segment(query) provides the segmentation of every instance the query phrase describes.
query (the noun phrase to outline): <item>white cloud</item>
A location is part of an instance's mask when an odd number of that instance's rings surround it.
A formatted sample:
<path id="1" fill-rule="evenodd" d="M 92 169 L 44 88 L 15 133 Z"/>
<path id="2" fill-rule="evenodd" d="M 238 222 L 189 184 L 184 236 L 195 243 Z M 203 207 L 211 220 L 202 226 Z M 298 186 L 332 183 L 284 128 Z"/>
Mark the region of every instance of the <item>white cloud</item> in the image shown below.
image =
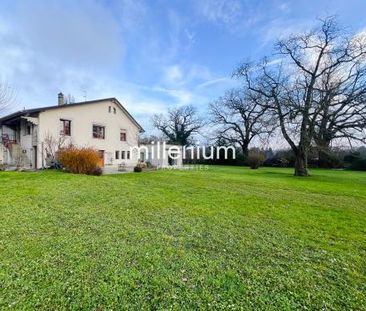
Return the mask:
<path id="1" fill-rule="evenodd" d="M 18 95 L 18 107 L 42 106 L 55 103 L 54 95 L 61 90 L 68 92 L 74 92 L 77 98 L 81 90 L 93 84 L 99 77 L 122 62 L 122 49 L 120 29 L 118 24 L 110 11 L 95 1 L 65 1 L 61 2 L 53 1 L 44 2 L 36 1 L 20 1 L 6 10 L 0 11 L 0 52 L 2 56 L 0 60 L 2 78 L 17 89 Z"/>
<path id="2" fill-rule="evenodd" d="M 138 28 L 138 29 L 143 28 L 145 19 L 146 20 L 149 12 L 148 8 L 142 0 L 120 0 L 115 3 L 115 8 L 114 12 L 116 17 L 121 23 L 125 30 L 134 31 Z"/>
<path id="3" fill-rule="evenodd" d="M 5 10 L 0 10 L 0 57 L 1 78 L 8 81 L 18 92 L 18 105 L 17 109 L 53 105 L 57 103 L 57 93 L 61 91 L 74 96 L 76 101 L 84 101 L 84 90 L 88 99 L 108 97 L 117 97 L 140 122 L 149 122 L 149 117 L 152 113 L 163 112 L 170 106 L 192 104 L 202 109 L 206 108 L 206 104 L 220 93 L 225 85 L 226 81 L 210 71 L 207 67 L 190 62 L 181 56 L 195 43 L 195 35 L 189 24 L 189 20 L 173 11 L 169 11 L 169 22 L 172 27 L 162 36 L 143 18 L 149 19 L 149 9 L 140 1 L 124 0 L 119 2 L 113 8 L 104 6 L 98 0 L 62 1 L 51 0 L 46 2 L 37 0 L 31 2 L 20 0 Z M 142 52 L 134 47 L 133 35 L 136 35 L 136 28 L 143 36 L 144 48 Z M 124 56 L 129 52 L 134 62 L 132 69 L 135 77 L 131 77 Z M 157 79 L 150 80 L 142 78 L 152 68 Z M 142 124 L 145 128 L 150 124 Z"/>
<path id="4" fill-rule="evenodd" d="M 50 60 L 56 63 L 63 63 L 80 66 L 113 66 L 119 63 L 121 59 L 122 49 L 121 38 L 119 26 L 112 14 L 112 12 L 95 1 L 49 1 L 45 3 L 44 1 L 22 1 L 17 9 L 14 21 L 14 27 L 26 48 L 32 50 L 39 58 L 46 57 Z"/>
<path id="5" fill-rule="evenodd" d="M 168 84 L 172 84 L 181 83 L 183 76 L 182 70 L 180 66 L 178 65 L 172 65 L 164 68 L 164 81 L 168 83 Z"/>
<path id="6" fill-rule="evenodd" d="M 229 89 L 230 85 L 231 87 L 238 86 L 238 83 L 229 77 L 220 77 L 220 78 L 209 80 L 202 83 L 197 86 L 197 88 L 205 88 L 210 87 L 214 85 L 218 85 L 219 84 L 227 86 Z"/>
<path id="7" fill-rule="evenodd" d="M 267 44 L 271 44 L 275 41 L 283 39 L 293 34 L 300 33 L 305 31 L 311 29 L 314 24 L 314 19 L 289 19 L 277 18 L 270 21 L 259 29 L 260 40 L 263 46 Z"/>
<path id="8" fill-rule="evenodd" d="M 264 15 L 263 10 L 258 3 L 254 3 L 246 0 L 203 0 L 199 1 L 194 1 L 198 14 L 213 23 L 224 26 L 230 32 L 239 34 L 248 29 L 263 19 Z"/>
<path id="9" fill-rule="evenodd" d="M 220 22 L 226 24 L 230 24 L 237 23 L 242 16 L 243 6 L 242 2 L 239 0 L 204 0 L 200 1 L 199 8 L 202 14 L 209 20 L 215 22 Z"/>
<path id="10" fill-rule="evenodd" d="M 279 7 L 280 11 L 284 12 L 285 13 L 289 13 L 291 11 L 290 6 L 291 5 L 287 2 L 284 2 L 280 4 Z"/>

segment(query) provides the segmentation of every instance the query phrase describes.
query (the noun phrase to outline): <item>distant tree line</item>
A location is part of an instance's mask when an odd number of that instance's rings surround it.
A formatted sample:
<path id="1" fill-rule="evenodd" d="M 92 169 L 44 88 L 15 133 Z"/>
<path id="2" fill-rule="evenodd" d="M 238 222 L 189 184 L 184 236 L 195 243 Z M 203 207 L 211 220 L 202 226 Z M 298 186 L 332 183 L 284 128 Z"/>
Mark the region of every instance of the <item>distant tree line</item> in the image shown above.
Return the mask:
<path id="1" fill-rule="evenodd" d="M 233 76 L 242 82 L 242 88 L 230 90 L 210 105 L 208 113 L 209 125 L 216 129 L 215 142 L 222 145 L 232 144 L 238 147 L 242 156 L 238 161 L 244 162 L 248 157 L 251 144 L 257 139 L 267 139 L 273 135 L 280 135 L 289 145 L 293 159 L 288 165 L 293 164 L 296 176 L 308 176 L 308 166 L 316 158 L 316 166 L 325 167 L 332 167 L 345 160 L 335 157 L 333 144 L 339 141 L 347 142 L 351 145 L 356 142 L 366 143 L 366 38 L 362 35 L 349 35 L 339 27 L 333 16 L 320 21 L 317 27 L 305 33 L 293 35 L 274 44 L 275 59 L 268 57 L 255 62 L 251 61 L 242 63 L 234 71 Z M 184 145 L 191 142 L 192 135 L 199 133 L 205 124 L 192 106 L 170 110 L 167 116 L 154 115 L 154 125 L 172 142 Z"/>

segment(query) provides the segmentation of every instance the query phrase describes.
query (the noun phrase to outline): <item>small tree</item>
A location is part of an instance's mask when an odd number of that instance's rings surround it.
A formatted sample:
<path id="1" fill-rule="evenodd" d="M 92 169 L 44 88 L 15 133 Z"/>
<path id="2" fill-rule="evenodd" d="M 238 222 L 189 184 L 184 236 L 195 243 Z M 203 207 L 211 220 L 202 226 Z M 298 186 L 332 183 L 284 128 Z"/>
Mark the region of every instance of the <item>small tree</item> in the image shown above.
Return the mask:
<path id="1" fill-rule="evenodd" d="M 49 132 L 47 132 L 45 136 L 44 142 L 44 146 L 46 155 L 46 162 L 47 166 L 49 166 L 57 159 L 57 155 L 58 151 L 62 149 L 67 147 L 71 147 L 71 142 L 67 142 L 67 136 L 63 135 L 60 135 L 60 136 L 56 138 Z"/>
<path id="2" fill-rule="evenodd" d="M 75 99 L 73 95 L 69 94 L 68 94 L 65 99 L 65 104 L 73 104 L 75 103 Z"/>
<path id="3" fill-rule="evenodd" d="M 247 159 L 247 163 L 251 169 L 257 169 L 263 164 L 265 160 L 265 156 L 263 152 L 259 150 L 255 149 L 249 151 L 249 154 Z"/>
<path id="4" fill-rule="evenodd" d="M 182 106 L 182 107 L 171 109 L 169 109 L 167 115 L 159 114 L 155 114 L 152 119 L 154 127 L 162 132 L 167 139 L 169 143 L 182 145 L 186 145 L 190 144 L 192 135 L 196 134 L 203 127 L 204 123 L 198 115 L 196 109 L 192 106 Z"/>

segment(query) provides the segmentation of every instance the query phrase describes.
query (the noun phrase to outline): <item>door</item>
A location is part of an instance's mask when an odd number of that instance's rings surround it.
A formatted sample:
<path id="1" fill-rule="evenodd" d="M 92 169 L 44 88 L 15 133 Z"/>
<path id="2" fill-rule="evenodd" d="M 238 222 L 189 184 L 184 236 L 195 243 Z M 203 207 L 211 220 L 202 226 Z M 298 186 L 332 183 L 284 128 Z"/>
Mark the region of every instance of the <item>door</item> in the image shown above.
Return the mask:
<path id="1" fill-rule="evenodd" d="M 104 150 L 99 150 L 98 152 L 99 156 L 99 160 L 100 159 L 98 163 L 98 164 L 100 167 L 104 167 Z"/>

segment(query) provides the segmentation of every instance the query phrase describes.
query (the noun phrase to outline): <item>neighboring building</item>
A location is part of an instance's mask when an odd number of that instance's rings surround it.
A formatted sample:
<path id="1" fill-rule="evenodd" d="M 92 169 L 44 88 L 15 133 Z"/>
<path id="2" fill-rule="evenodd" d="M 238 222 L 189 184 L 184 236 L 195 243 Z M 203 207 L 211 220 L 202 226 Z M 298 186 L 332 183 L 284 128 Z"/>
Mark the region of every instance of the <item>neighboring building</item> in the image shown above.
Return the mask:
<path id="1" fill-rule="evenodd" d="M 172 166 L 176 166 L 181 167 L 183 164 L 183 150 L 182 146 L 169 144 L 165 144 L 164 142 L 156 142 L 153 144 L 146 144 L 140 146 L 140 153 L 139 157 L 141 161 L 150 162 L 154 166 L 161 168 Z"/>
<path id="2" fill-rule="evenodd" d="M 49 164 L 48 160 L 52 153 L 51 149 L 62 143 L 63 147 L 70 144 L 81 147 L 91 147 L 99 151 L 101 166 L 117 166 L 122 163 L 128 167 L 135 166 L 139 159 L 137 152 L 131 152 L 130 147 L 138 146 L 138 138 L 143 129 L 121 104 L 116 98 L 109 98 L 69 104 L 65 104 L 63 94 L 60 92 L 57 106 L 30 109 L 17 112 L 4 117 L 0 119 L 0 163 L 37 169 L 45 167 Z"/>

